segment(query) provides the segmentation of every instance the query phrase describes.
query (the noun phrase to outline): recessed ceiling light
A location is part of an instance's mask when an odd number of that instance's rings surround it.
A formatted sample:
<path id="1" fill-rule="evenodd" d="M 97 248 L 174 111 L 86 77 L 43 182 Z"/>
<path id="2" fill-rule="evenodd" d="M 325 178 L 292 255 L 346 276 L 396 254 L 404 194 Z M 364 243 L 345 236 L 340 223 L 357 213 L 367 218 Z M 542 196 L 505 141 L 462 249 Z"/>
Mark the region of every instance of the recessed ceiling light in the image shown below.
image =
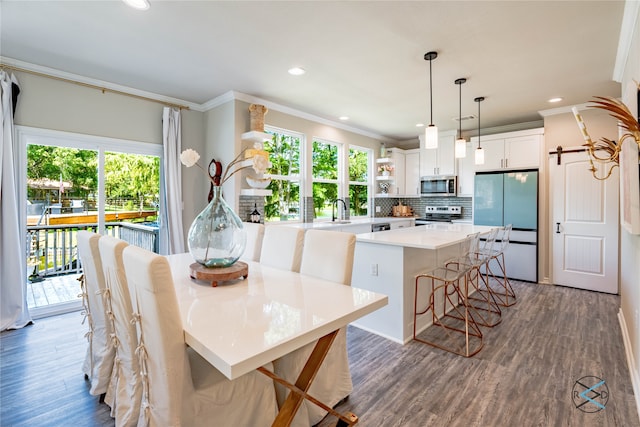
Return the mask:
<path id="1" fill-rule="evenodd" d="M 416 127 L 424 127 L 424 124 L 422 123 L 418 123 L 417 122 Z"/>
<path id="2" fill-rule="evenodd" d="M 147 0 L 123 0 L 127 5 L 133 8 L 140 10 L 145 10 L 149 9 L 150 5 L 149 1 Z"/>
<path id="3" fill-rule="evenodd" d="M 342 121 L 350 120 L 349 119 L 349 117 L 347 116 L 341 116 L 338 118 Z"/>
<path id="4" fill-rule="evenodd" d="M 549 103 L 555 103 L 559 102 L 563 100 L 563 98 L 559 97 L 555 97 L 548 100 Z"/>
<path id="5" fill-rule="evenodd" d="M 292 67 L 294 68 L 290 68 L 288 71 L 289 74 L 297 76 L 305 74 L 305 70 L 299 67 Z"/>

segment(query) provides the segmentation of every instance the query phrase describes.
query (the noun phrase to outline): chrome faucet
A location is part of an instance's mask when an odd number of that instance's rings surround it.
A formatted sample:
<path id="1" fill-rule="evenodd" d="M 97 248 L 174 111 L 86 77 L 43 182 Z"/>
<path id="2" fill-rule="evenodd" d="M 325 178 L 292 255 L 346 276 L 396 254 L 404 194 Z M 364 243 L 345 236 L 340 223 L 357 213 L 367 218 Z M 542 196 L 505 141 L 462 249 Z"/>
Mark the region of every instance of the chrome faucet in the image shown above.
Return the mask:
<path id="1" fill-rule="evenodd" d="M 334 221 L 337 219 L 342 220 L 344 220 L 346 215 L 347 208 L 346 203 L 343 199 L 337 198 L 332 205 L 332 221 Z M 342 202 L 343 208 L 342 214 L 342 218 L 341 219 L 338 210 L 338 201 Z M 338 217 L 336 218 L 336 213 L 338 213 Z M 334 206 L 335 208 L 335 214 L 334 211 Z"/>

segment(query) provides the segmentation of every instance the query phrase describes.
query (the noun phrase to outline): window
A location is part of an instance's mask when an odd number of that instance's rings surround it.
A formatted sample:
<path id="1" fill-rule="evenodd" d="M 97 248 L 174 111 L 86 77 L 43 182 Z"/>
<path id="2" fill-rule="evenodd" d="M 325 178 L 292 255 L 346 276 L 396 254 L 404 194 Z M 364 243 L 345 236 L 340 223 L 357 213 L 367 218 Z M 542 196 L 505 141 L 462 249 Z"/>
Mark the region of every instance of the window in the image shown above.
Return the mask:
<path id="1" fill-rule="evenodd" d="M 371 181 L 373 162 L 373 150 L 365 147 L 349 146 L 343 143 L 314 138 L 312 143 L 307 146 L 302 134 L 266 126 L 265 132 L 272 135 L 272 139 L 264 144 L 264 149 L 269 152 L 269 157 L 272 165 L 266 173 L 273 179 L 267 189 L 272 190 L 272 195 L 265 198 L 265 221 L 281 221 L 292 220 L 301 221 L 304 216 L 302 195 L 311 195 L 313 199 L 313 219 L 330 219 L 335 209 L 334 204 L 337 199 L 348 200 L 349 217 L 367 217 L 370 212 Z M 309 158 L 304 149 L 311 149 L 311 163 L 307 169 L 303 159 Z M 306 180 L 311 180 L 311 187 L 304 190 Z M 342 212 L 343 207 L 340 202 L 338 209 Z"/>
<path id="2" fill-rule="evenodd" d="M 314 218 L 327 218 L 331 217 L 333 204 L 336 199 L 341 197 L 339 189 L 339 167 L 341 163 L 340 147 L 337 143 L 315 140 L 313 141 L 312 164 L 313 197 L 314 205 Z M 337 206 L 340 210 L 343 207 Z"/>
<path id="3" fill-rule="evenodd" d="M 267 188 L 272 190 L 272 195 L 266 197 L 265 206 L 265 221 L 272 221 L 301 220 L 301 184 L 300 180 L 301 172 L 301 145 L 302 135 L 278 129 L 268 128 L 264 131 L 272 135 L 272 139 L 264 144 L 264 148 L 269 154 L 269 159 L 273 165 L 266 172 L 273 179 Z"/>
<path id="4" fill-rule="evenodd" d="M 368 216 L 369 208 L 369 169 L 371 162 L 372 154 L 372 150 L 359 147 L 350 147 L 349 152 L 349 184 L 350 216 Z"/>

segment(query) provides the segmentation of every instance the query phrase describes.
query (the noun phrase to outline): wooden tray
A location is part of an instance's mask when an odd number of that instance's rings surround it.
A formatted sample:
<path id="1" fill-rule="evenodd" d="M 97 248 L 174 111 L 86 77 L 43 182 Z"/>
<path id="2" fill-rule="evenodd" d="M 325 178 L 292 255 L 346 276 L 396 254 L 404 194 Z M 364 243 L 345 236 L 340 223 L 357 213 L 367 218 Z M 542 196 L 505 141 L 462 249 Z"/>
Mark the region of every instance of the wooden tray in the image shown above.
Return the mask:
<path id="1" fill-rule="evenodd" d="M 190 266 L 190 277 L 193 279 L 211 281 L 211 286 L 216 287 L 220 281 L 227 281 L 237 279 L 241 277 L 246 278 L 248 277 L 248 264 L 242 261 L 238 261 L 229 267 L 221 268 L 208 268 L 198 263 L 192 263 Z"/>

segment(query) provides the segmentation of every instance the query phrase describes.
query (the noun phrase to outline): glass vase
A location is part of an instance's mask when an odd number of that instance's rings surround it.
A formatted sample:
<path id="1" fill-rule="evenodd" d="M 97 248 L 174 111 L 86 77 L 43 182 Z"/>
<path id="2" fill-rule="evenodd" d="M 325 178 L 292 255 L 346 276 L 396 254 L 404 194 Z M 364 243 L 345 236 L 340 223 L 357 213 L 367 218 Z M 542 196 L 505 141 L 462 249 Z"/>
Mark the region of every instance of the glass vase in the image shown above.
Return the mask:
<path id="1" fill-rule="evenodd" d="M 189 251 L 195 261 L 209 268 L 221 268 L 228 267 L 235 263 L 244 252 L 246 245 L 246 232 L 239 217 L 227 203 L 222 196 L 220 186 L 213 186 L 213 197 L 207 206 L 195 219 L 191 225 L 188 235 L 188 243 Z"/>

